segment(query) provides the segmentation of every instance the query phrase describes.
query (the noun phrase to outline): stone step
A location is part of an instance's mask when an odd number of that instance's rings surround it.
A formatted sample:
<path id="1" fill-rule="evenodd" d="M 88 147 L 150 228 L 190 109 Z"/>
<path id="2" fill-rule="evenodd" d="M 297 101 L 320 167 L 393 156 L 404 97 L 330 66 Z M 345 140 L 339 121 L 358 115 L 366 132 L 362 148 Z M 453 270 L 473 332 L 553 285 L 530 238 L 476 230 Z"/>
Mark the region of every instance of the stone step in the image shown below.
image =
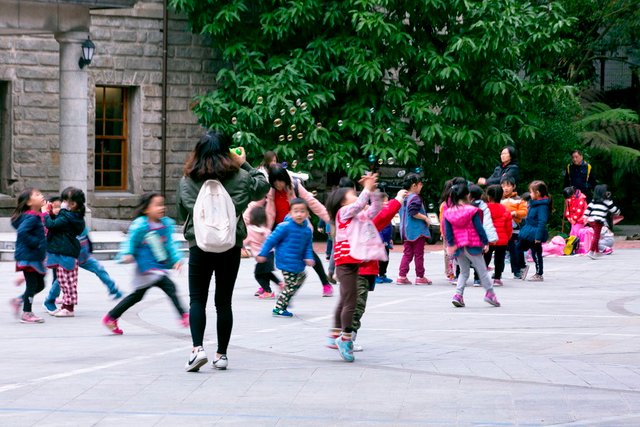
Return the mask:
<path id="1" fill-rule="evenodd" d="M 90 237 L 93 244 L 93 254 L 96 259 L 101 260 L 107 260 L 114 259 L 118 252 L 121 244 L 126 238 L 126 234 L 120 231 L 98 231 L 94 232 L 90 232 Z M 13 232 L 0 233 L 0 261 L 13 261 L 14 257 L 16 233 Z M 188 251 L 188 244 L 181 233 L 174 233 L 173 238 L 178 243 L 180 251 Z"/>

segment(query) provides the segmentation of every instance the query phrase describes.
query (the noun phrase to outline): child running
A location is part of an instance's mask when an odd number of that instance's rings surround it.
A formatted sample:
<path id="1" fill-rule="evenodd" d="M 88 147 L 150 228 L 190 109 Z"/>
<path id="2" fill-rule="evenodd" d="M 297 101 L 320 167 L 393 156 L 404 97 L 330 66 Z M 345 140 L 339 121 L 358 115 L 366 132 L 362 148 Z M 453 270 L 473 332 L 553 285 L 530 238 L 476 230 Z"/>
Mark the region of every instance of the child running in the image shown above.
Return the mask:
<path id="1" fill-rule="evenodd" d="M 472 264 L 479 276 L 479 280 L 486 291 L 484 301 L 496 307 L 500 306 L 491 283 L 482 254 L 488 250 L 488 240 L 482 224 L 481 211 L 477 208 L 468 204 L 469 189 L 466 183 L 458 183 L 451 186 L 449 201 L 449 205 L 444 214 L 444 227 L 449 253 L 455 257 L 460 267 L 460 273 L 452 303 L 456 307 L 465 307 L 463 296 L 467 280 L 470 274 L 470 267 Z"/>
<path id="2" fill-rule="evenodd" d="M 80 253 L 80 243 L 77 238 L 85 228 L 85 196 L 82 190 L 72 187 L 68 187 L 60 193 L 62 201 L 60 210 L 57 215 L 53 211 L 51 205 L 44 217 L 47 230 L 47 266 L 55 270 L 55 276 L 63 293 L 62 304 L 61 308 L 50 314 L 56 317 L 75 317 L 74 309 L 78 301 L 77 287 L 78 283 L 78 257 Z"/>
<path id="3" fill-rule="evenodd" d="M 307 202 L 300 198 L 293 198 L 290 202 L 289 213 L 282 222 L 278 224 L 273 232 L 269 235 L 256 259 L 257 263 L 268 263 L 270 253 L 275 248 L 276 267 L 281 270 L 284 277 L 285 285 L 277 300 L 276 305 L 272 312 L 273 317 L 293 317 L 292 313 L 287 310 L 290 302 L 304 282 L 306 277 L 305 268 L 315 264 L 312 245 L 312 230 L 308 220 L 309 212 Z"/>
<path id="4" fill-rule="evenodd" d="M 255 206 L 250 213 L 250 221 L 247 227 L 247 237 L 243 243 L 248 250 L 251 256 L 255 256 L 260 253 L 263 245 L 270 233 L 269 229 L 266 226 L 266 212 L 263 206 Z M 270 286 L 271 280 L 275 285 L 280 285 L 280 281 L 274 273 L 274 255 L 272 251 L 267 256 L 267 261 L 263 263 L 256 263 L 254 274 L 256 280 L 260 286 L 254 295 L 261 299 L 274 299 L 275 295 Z"/>
<path id="5" fill-rule="evenodd" d="M 168 277 L 170 268 L 180 271 L 182 265 L 182 261 L 172 236 L 174 231 L 175 221 L 165 216 L 164 197 L 159 193 L 151 192 L 142 195 L 139 203 L 134 212 L 134 220 L 128 230 L 127 239 L 123 244 L 118 257 L 121 263 L 130 263 L 135 261 L 137 265 L 133 282 L 135 291 L 128 295 L 103 317 L 102 323 L 115 334 L 122 336 L 123 332 L 118 325 L 118 319 L 130 308 L 141 300 L 149 289 L 153 287 L 158 287 L 170 298 L 180 317 L 180 322 L 183 327 L 189 327 L 189 316 L 177 297 L 175 283 Z"/>
<path id="6" fill-rule="evenodd" d="M 32 308 L 34 296 L 45 288 L 44 279 L 46 272 L 45 262 L 46 254 L 46 246 L 45 231 L 41 211 L 45 204 L 45 200 L 41 192 L 33 188 L 27 188 L 18 195 L 16 208 L 11 218 L 12 225 L 17 231 L 16 247 L 15 249 L 16 271 L 22 271 L 26 284 L 26 289 L 21 298 L 22 312 L 20 316 L 20 322 L 29 324 L 44 323 L 43 319 L 33 313 Z M 16 303 L 21 302 L 15 298 Z"/>
<path id="7" fill-rule="evenodd" d="M 602 255 L 599 249 L 599 244 L 602 228 L 608 224 L 607 216 L 612 215 L 619 215 L 620 209 L 616 207 L 611 199 L 611 194 L 608 190 L 606 185 L 602 184 L 596 186 L 594 190 L 593 199 L 589 204 L 585 212 L 585 217 L 588 224 L 594 231 L 590 249 L 588 256 L 592 259 L 599 259 Z"/>
<path id="8" fill-rule="evenodd" d="M 404 201 L 400 211 L 400 230 L 404 248 L 399 271 L 399 276 L 395 283 L 399 285 L 411 285 L 412 283 L 407 277 L 410 267 L 410 263 L 415 259 L 416 280 L 415 285 L 429 285 L 433 283 L 425 276 L 424 257 L 424 250 L 426 241 L 430 236 L 429 225 L 430 223 L 421 199 L 419 195 L 423 187 L 423 183 L 418 174 L 408 174 L 403 181 L 403 189 L 407 190 L 409 194 Z"/>
<path id="9" fill-rule="evenodd" d="M 341 331 L 341 335 L 334 340 L 342 359 L 348 362 L 354 362 L 352 337 L 353 327 L 353 319 L 358 297 L 357 284 L 359 269 L 364 259 L 370 259 L 384 260 L 384 248 L 371 219 L 377 215 L 381 208 L 381 198 L 377 195 L 372 197 L 372 192 L 377 188 L 377 174 L 365 175 L 359 182 L 364 188 L 359 197 L 353 188 L 340 188 L 336 190 L 328 197 L 327 205 L 331 220 L 334 221 L 336 230 L 335 236 L 334 253 L 336 272 L 340 286 L 340 298 L 337 305 L 334 317 L 334 333 Z M 368 247 L 362 243 L 369 241 L 375 245 L 373 237 L 377 237 L 382 257 L 360 256 L 369 249 L 375 250 L 375 247 Z M 372 205 L 362 213 L 370 200 Z"/>
<path id="10" fill-rule="evenodd" d="M 512 235 L 512 216 L 501 202 L 503 191 L 500 185 L 490 185 L 486 190 L 487 203 L 493 224 L 497 233 L 498 238 L 496 242 L 490 243 L 489 249 L 484 256 L 486 265 L 489 266 L 493 254 L 495 254 L 494 263 L 493 286 L 503 286 L 502 275 L 505 265 L 505 261 L 508 242 Z"/>
<path id="11" fill-rule="evenodd" d="M 539 282 L 544 281 L 543 274 L 543 267 L 542 244 L 547 241 L 548 237 L 547 225 L 552 208 L 552 202 L 546 184 L 542 181 L 534 181 L 529 184 L 530 201 L 528 211 L 524 225 L 520 231 L 518 246 L 518 252 L 523 253 L 531 248 L 532 256 L 536 269 L 536 273 L 528 280 Z M 520 265 L 521 279 L 525 281 L 529 268 L 527 264 Z"/>

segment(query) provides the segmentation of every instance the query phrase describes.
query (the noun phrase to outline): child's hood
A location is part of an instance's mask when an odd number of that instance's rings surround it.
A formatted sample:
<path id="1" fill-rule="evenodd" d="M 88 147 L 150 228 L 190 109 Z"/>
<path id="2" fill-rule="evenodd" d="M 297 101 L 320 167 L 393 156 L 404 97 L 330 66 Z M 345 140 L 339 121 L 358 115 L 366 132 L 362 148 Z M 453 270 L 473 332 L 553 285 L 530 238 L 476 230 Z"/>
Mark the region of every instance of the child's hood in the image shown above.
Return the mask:
<path id="1" fill-rule="evenodd" d="M 474 214 L 476 214 L 479 210 L 478 208 L 471 205 L 455 205 L 457 206 L 449 207 L 445 212 L 445 218 L 450 222 L 452 226 L 457 227 L 465 227 L 472 223 L 472 219 Z"/>
<path id="2" fill-rule="evenodd" d="M 546 197 L 539 199 L 532 200 L 529 202 L 529 206 L 531 207 L 535 207 L 539 206 L 546 205 L 548 206 L 550 202 L 550 199 Z"/>
<path id="3" fill-rule="evenodd" d="M 22 223 L 27 220 L 31 218 L 36 218 L 41 221 L 41 214 L 35 211 L 33 211 L 29 210 L 20 215 L 15 219 L 14 218 L 11 222 L 13 228 L 17 230 Z"/>

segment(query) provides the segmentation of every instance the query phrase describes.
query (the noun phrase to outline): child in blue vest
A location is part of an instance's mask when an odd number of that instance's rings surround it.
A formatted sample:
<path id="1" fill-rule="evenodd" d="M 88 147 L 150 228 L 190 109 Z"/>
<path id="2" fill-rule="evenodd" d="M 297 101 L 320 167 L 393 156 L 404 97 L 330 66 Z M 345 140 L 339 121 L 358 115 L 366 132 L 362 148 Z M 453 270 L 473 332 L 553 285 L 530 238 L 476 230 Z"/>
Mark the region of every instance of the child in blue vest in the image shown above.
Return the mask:
<path id="1" fill-rule="evenodd" d="M 189 327 L 189 316 L 177 297 L 175 283 L 169 279 L 169 269 L 181 270 L 182 261 L 172 237 L 175 221 L 165 216 L 164 197 L 158 193 L 147 193 L 142 196 L 139 204 L 134 213 L 135 218 L 128 230 L 128 239 L 123 243 L 119 258 L 122 263 L 130 263 L 135 261 L 137 265 L 133 285 L 136 290 L 127 296 L 103 317 L 102 323 L 115 334 L 120 335 L 124 333 L 118 326 L 118 319 L 130 308 L 141 300 L 150 288 L 157 287 L 166 293 L 178 312 L 182 326 Z"/>
<path id="2" fill-rule="evenodd" d="M 400 210 L 400 228 L 404 246 L 399 272 L 399 276 L 396 282 L 399 285 L 410 285 L 413 283 L 406 277 L 409 271 L 411 262 L 415 257 L 416 285 L 429 285 L 433 282 L 425 276 L 424 257 L 424 251 L 426 240 L 430 237 L 429 222 L 426 212 L 419 194 L 424 186 L 418 174 L 410 174 L 405 177 L 403 184 L 403 189 L 407 190 L 409 194 L 405 199 Z"/>

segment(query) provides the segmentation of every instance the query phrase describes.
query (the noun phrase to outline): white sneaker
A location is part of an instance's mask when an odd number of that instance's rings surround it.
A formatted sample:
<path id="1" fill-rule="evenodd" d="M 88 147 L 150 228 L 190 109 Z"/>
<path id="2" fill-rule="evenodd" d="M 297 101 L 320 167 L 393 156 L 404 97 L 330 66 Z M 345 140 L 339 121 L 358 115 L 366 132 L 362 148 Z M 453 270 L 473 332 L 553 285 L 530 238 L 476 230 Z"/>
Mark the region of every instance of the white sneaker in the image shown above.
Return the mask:
<path id="1" fill-rule="evenodd" d="M 212 367 L 219 370 L 226 370 L 228 365 L 228 360 L 226 355 L 221 355 L 220 357 L 212 362 Z"/>
<path id="2" fill-rule="evenodd" d="M 353 346 L 353 352 L 361 352 L 363 351 L 363 347 L 361 345 L 357 344 L 354 341 Z"/>
<path id="3" fill-rule="evenodd" d="M 201 346 L 197 349 L 191 351 L 188 362 L 185 365 L 185 372 L 198 372 L 200 368 L 208 362 L 208 359 L 204 350 Z"/>

